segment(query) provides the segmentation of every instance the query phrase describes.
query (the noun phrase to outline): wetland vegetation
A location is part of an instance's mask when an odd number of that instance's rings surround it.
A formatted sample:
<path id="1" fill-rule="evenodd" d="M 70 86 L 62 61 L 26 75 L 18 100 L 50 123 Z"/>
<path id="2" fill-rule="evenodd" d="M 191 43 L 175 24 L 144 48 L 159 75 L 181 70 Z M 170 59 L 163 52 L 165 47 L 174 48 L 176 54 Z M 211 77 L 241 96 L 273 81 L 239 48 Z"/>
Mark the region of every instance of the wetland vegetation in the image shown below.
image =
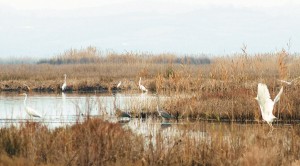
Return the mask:
<path id="1" fill-rule="evenodd" d="M 99 93 L 103 92 L 136 93 L 141 93 L 138 88 L 139 77 L 143 78 L 143 85 L 149 89 L 149 94 L 156 93 L 170 98 L 160 103 L 162 107 L 178 119 L 170 122 L 179 124 L 152 132 L 146 136 L 139 134 L 119 123 L 113 123 L 101 118 L 88 117 L 83 121 L 71 126 L 60 127 L 53 129 L 36 122 L 26 122 L 17 127 L 13 126 L 0 128 L 0 164 L 5 165 L 69 165 L 300 165 L 300 135 L 298 121 L 300 117 L 300 79 L 289 85 L 277 80 L 291 80 L 300 76 L 300 60 L 299 55 L 292 55 L 284 50 L 274 53 L 248 55 L 245 49 L 241 54 L 206 58 L 208 57 L 186 56 L 180 57 L 172 54 L 126 53 L 122 54 L 110 53 L 105 55 L 94 48 L 90 47 L 82 50 L 70 50 L 53 58 L 40 60 L 35 64 L 0 64 L 0 91 L 28 91 L 60 93 L 64 78 L 64 74 L 67 74 L 68 93 L 88 92 Z M 259 82 L 267 84 L 272 98 L 277 94 L 280 88 L 284 87 L 283 93 L 273 112 L 277 119 L 274 131 L 270 131 L 269 125 L 262 122 L 261 114 L 256 100 L 257 86 Z M 156 101 L 142 110 L 151 117 L 157 118 Z M 137 106 L 131 105 L 132 112 L 138 114 L 140 110 Z M 118 81 L 122 81 L 121 89 L 115 89 Z M 177 134 L 170 136 L 168 132 Z M 171 129 L 176 127 L 176 132 Z"/>

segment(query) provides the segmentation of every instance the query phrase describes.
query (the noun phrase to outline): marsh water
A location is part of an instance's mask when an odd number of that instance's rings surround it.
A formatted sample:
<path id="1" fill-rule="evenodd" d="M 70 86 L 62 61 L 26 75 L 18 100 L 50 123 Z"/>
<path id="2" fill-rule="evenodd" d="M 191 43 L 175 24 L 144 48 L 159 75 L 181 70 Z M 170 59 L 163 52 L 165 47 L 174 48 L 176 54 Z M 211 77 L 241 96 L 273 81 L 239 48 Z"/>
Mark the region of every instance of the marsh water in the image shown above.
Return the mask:
<path id="1" fill-rule="evenodd" d="M 148 109 L 155 102 L 156 96 L 149 94 L 126 94 L 114 93 L 116 94 L 100 93 L 51 93 L 47 94 L 43 93 L 29 93 L 26 102 L 26 106 L 32 108 L 41 114 L 43 118 L 33 118 L 28 115 L 25 110 L 25 105 L 24 101 L 25 97 L 17 93 L 0 93 L 0 120 L 1 126 L 6 126 L 12 124 L 17 124 L 26 121 L 37 121 L 46 124 L 49 128 L 53 128 L 66 125 L 70 125 L 79 121 L 88 116 L 91 117 L 99 117 L 113 122 L 116 120 L 115 109 L 118 108 L 129 113 L 133 109 L 136 111 L 141 111 L 144 109 Z"/>
<path id="2" fill-rule="evenodd" d="M 0 127 L 10 127 L 11 125 L 18 126 L 23 123 L 29 121 L 34 121 L 45 125 L 51 129 L 67 126 L 82 122 L 88 117 L 95 118 L 100 118 L 113 123 L 121 123 L 123 128 L 131 130 L 138 135 L 141 135 L 152 140 L 148 142 L 156 142 L 155 137 L 160 134 L 169 141 L 173 142 L 186 136 L 194 138 L 198 140 L 209 141 L 211 137 L 216 136 L 212 133 L 216 133 L 226 141 L 231 141 L 231 137 L 234 132 L 235 138 L 237 133 L 242 133 L 247 130 L 258 134 L 263 131 L 264 136 L 270 134 L 270 130 L 268 125 L 263 123 L 259 124 L 248 124 L 212 123 L 200 121 L 191 122 L 186 120 L 176 121 L 177 120 L 164 121 L 160 118 L 141 118 L 121 119 L 116 117 L 115 110 L 117 108 L 127 112 L 141 112 L 146 109 L 150 109 L 155 110 L 157 98 L 154 94 L 128 94 L 118 93 L 114 94 L 104 93 L 48 93 L 29 93 L 27 98 L 26 105 L 36 110 L 42 114 L 42 118 L 30 118 L 25 111 L 24 100 L 24 96 L 21 96 L 17 93 L 0 93 Z M 275 133 L 279 134 L 286 139 L 289 139 L 289 135 L 293 133 L 294 126 L 290 125 L 280 125 L 276 126 Z M 172 99 L 167 96 L 159 97 L 162 101 Z M 286 134 L 281 134 L 283 130 Z"/>

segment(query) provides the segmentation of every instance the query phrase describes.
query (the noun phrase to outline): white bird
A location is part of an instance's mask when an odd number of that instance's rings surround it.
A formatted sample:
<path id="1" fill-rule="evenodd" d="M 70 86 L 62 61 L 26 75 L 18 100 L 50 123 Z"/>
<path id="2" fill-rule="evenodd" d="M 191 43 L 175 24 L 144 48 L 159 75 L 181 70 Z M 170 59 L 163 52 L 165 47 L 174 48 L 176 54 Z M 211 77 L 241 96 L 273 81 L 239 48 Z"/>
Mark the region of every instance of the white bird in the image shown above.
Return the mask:
<path id="1" fill-rule="evenodd" d="M 61 88 L 63 92 L 65 90 L 66 90 L 67 85 L 66 80 L 66 76 L 68 75 L 64 74 L 65 80 L 64 78 L 64 82 Z"/>
<path id="2" fill-rule="evenodd" d="M 261 111 L 262 117 L 269 125 L 269 126 L 273 128 L 272 123 L 275 118 L 276 118 L 273 114 L 272 112 L 274 107 L 275 103 L 278 102 L 283 91 L 283 87 L 282 87 L 277 95 L 274 99 L 274 101 L 272 101 L 270 95 L 269 91 L 267 87 L 267 85 L 260 83 L 258 85 L 258 90 L 257 97 L 255 98 L 258 102 Z"/>
<path id="3" fill-rule="evenodd" d="M 24 94 L 20 94 L 25 96 L 24 103 L 25 110 L 30 117 L 37 117 L 41 118 L 42 117 L 40 113 L 33 109 L 27 106 L 26 102 L 27 98 L 27 94 L 26 93 L 22 93 Z"/>
<path id="4" fill-rule="evenodd" d="M 143 93 L 144 91 L 147 92 L 149 91 L 142 85 L 141 84 L 141 76 L 139 82 L 139 87 L 142 91 Z"/>
<path id="5" fill-rule="evenodd" d="M 120 88 L 121 84 L 121 80 L 117 85 L 117 88 Z"/>
<path id="6" fill-rule="evenodd" d="M 277 80 L 280 81 L 289 85 L 290 85 L 296 80 L 300 78 L 300 77 L 298 77 L 290 81 L 282 80 Z"/>

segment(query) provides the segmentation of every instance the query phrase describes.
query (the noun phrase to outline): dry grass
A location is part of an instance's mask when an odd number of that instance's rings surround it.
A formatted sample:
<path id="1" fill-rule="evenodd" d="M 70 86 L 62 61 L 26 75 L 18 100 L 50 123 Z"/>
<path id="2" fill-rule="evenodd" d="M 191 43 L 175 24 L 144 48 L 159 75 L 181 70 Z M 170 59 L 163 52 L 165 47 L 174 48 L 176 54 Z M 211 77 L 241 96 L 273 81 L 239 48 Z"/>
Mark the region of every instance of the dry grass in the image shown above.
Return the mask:
<path id="1" fill-rule="evenodd" d="M 20 160 L 25 162 L 30 161 L 28 165 L 52 165 L 105 165 L 113 163 L 120 163 L 128 161 L 133 165 L 140 157 L 140 153 L 143 149 L 143 143 L 140 137 L 135 136 L 129 131 L 123 130 L 119 124 L 113 124 L 99 120 L 88 120 L 83 123 L 64 128 L 58 128 L 52 131 L 48 130 L 47 127 L 36 123 L 27 123 L 19 128 L 12 127 L 0 129 L 1 134 L 0 139 L 1 158 L 2 162 L 0 163 L 16 163 Z M 10 158 L 5 157 L 7 154 Z"/>
<path id="2" fill-rule="evenodd" d="M 231 125 L 211 123 L 188 123 L 184 125 L 178 125 L 173 131 L 172 128 L 158 130 L 147 137 L 137 136 L 128 130 L 124 130 L 119 124 L 113 124 L 97 119 L 89 119 L 83 123 L 64 128 L 58 128 L 54 130 L 49 130 L 44 126 L 34 123 L 27 123 L 19 128 L 10 127 L 0 129 L 0 161 L 1 165 L 107 165 L 291 165 L 299 163 L 300 138 L 298 126 L 282 126 L 270 132 L 268 125 L 251 125 L 231 124 Z"/>
<path id="3" fill-rule="evenodd" d="M 158 93 L 171 96 L 171 100 L 163 101 L 162 106 L 178 118 L 193 119 L 201 119 L 219 121 L 238 121 L 247 122 L 261 119 L 258 105 L 254 99 L 257 89 L 257 82 L 267 83 L 272 97 L 276 95 L 282 85 L 285 88 L 279 104 L 275 108 L 274 114 L 278 116 L 280 121 L 287 123 L 300 118 L 299 81 L 290 86 L 285 85 L 277 81 L 277 79 L 292 79 L 300 76 L 300 60 L 298 56 L 290 55 L 283 51 L 277 54 L 259 54 L 251 56 L 247 55 L 245 47 L 244 54 L 225 57 L 214 57 L 211 64 L 201 65 L 190 64 L 188 60 L 184 61 L 180 64 L 174 62 L 175 57 L 171 55 L 159 55 L 152 59 L 130 53 L 122 55 L 111 54 L 105 58 L 96 56 L 90 57 L 84 55 L 74 58 L 78 54 L 85 54 L 85 52 L 68 52 L 59 58 L 67 58 L 62 60 L 67 62 L 70 57 L 80 62 L 82 57 L 91 59 L 94 63 L 54 65 L 45 64 L 1 65 L 0 78 L 0 90 L 26 90 L 25 84 L 33 90 L 46 90 L 57 91 L 63 82 L 63 76 L 65 72 L 68 76 L 67 82 L 72 90 L 92 90 L 111 89 L 119 80 L 123 81 L 122 91 L 137 90 L 137 84 L 139 77 L 143 77 L 143 84 L 150 89 Z M 147 137 L 137 136 L 132 131 L 123 129 L 119 124 L 114 124 L 97 119 L 89 119 L 81 124 L 49 130 L 46 126 L 36 123 L 26 123 L 18 127 L 0 128 L 0 165 L 299 165 L 300 133 L 298 125 L 277 127 L 273 132 L 269 132 L 269 126 L 254 123 L 246 124 L 233 123 L 229 125 L 207 122 L 178 125 L 175 131 L 162 129 L 152 133 Z M 147 112 L 155 114 L 155 102 Z M 176 136 L 171 134 L 177 132 Z"/>
<path id="4" fill-rule="evenodd" d="M 182 58 L 180 63 L 176 63 L 179 59 L 171 54 L 160 55 L 140 54 L 134 53 L 118 54 L 112 53 L 106 56 L 101 56 L 91 48 L 86 51 L 69 51 L 58 57 L 61 58 L 75 58 L 93 56 L 99 59 L 96 63 L 52 65 L 46 64 L 1 65 L 0 77 L 1 81 L 0 86 L 0 90 L 4 91 L 11 90 L 20 91 L 27 90 L 25 84 L 35 91 L 59 91 L 63 81 L 63 73 L 67 74 L 67 81 L 69 88 L 74 91 L 109 91 L 115 88 L 116 84 L 122 80 L 121 90 L 128 92 L 138 93 L 138 83 L 139 77 L 142 77 L 142 82 L 150 91 L 171 96 L 172 100 L 167 102 L 163 105 L 165 109 L 180 118 L 205 119 L 211 119 L 219 121 L 251 121 L 260 120 L 261 117 L 257 103 L 253 98 L 256 96 L 258 82 L 267 83 L 272 99 L 277 94 L 281 86 L 284 86 L 284 92 L 278 105 L 274 108 L 274 114 L 278 117 L 280 121 L 289 122 L 300 118 L 300 106 L 299 90 L 300 80 L 296 81 L 293 85 L 289 86 L 281 83 L 276 79 L 285 79 L 289 80 L 300 76 L 300 58 L 295 55 L 290 55 L 284 50 L 276 54 L 265 54 L 247 55 L 246 50 L 241 54 L 223 57 L 215 57 L 211 59 L 211 64 L 199 65 L 201 64 L 191 64 L 192 59 Z M 155 108 L 149 111 L 155 113 Z"/>
<path id="5" fill-rule="evenodd" d="M 176 71 L 173 78 L 162 82 L 173 82 L 169 84 L 174 85 L 172 96 L 172 100 L 165 103 L 164 108 L 176 115 L 179 111 L 180 116 L 196 119 L 216 120 L 220 121 L 224 120 L 235 121 L 251 121 L 260 120 L 261 116 L 258 105 L 254 98 L 257 92 L 257 84 L 260 82 L 267 84 L 271 94 L 272 100 L 278 92 L 281 86 L 284 86 L 284 92 L 281 98 L 280 103 L 276 105 L 273 113 L 279 117 L 279 121 L 288 122 L 299 119 L 299 108 L 300 102 L 299 98 L 300 90 L 299 92 L 300 79 L 289 86 L 278 81 L 277 79 L 285 79 L 290 80 L 300 76 L 299 64 L 299 57 L 289 55 L 284 51 L 277 54 L 261 55 L 256 55 L 252 57 L 242 55 L 238 55 L 231 57 L 219 57 L 214 59 L 211 65 L 205 67 L 207 68 L 198 67 L 198 71 L 192 70 L 184 71 L 182 75 L 180 71 Z M 177 92 L 183 92 L 187 96 L 177 95 L 173 95 Z"/>

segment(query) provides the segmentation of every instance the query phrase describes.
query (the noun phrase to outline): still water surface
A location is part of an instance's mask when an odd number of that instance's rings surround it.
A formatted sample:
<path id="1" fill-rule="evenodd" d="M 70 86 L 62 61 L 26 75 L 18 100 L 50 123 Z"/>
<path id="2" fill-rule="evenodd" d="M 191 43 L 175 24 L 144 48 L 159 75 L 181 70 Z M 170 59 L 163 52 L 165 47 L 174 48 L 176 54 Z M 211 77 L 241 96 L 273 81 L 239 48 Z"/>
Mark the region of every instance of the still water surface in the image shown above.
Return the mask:
<path id="1" fill-rule="evenodd" d="M 24 96 L 20 96 L 16 93 L 0 93 L 0 127 L 8 127 L 12 125 L 17 126 L 27 121 L 35 121 L 45 125 L 51 129 L 71 125 L 79 122 L 83 122 L 87 115 L 93 117 L 100 118 L 115 123 L 120 123 L 120 119 L 115 116 L 115 107 L 131 112 L 133 109 L 140 111 L 144 108 L 148 108 L 156 106 L 156 96 L 152 94 L 114 94 L 88 94 L 62 93 L 58 94 L 32 93 L 28 93 L 27 105 L 41 113 L 43 117 L 31 119 L 24 110 Z M 285 125 L 275 126 L 275 130 L 272 132 L 267 124 L 240 124 L 218 123 L 179 121 L 172 120 L 168 122 L 164 122 L 161 118 L 149 118 L 145 119 L 135 118 L 129 119 L 121 119 L 123 128 L 129 129 L 138 135 L 141 135 L 146 138 L 145 144 L 152 143 L 156 144 L 157 138 L 163 138 L 166 144 L 172 146 L 175 142 L 187 137 L 201 142 L 205 141 L 206 143 L 211 144 L 212 140 L 219 139 L 230 144 L 234 139 L 238 143 L 241 138 L 247 137 L 255 138 L 262 135 L 271 138 L 277 138 L 283 140 L 286 145 L 285 147 L 290 148 L 292 145 L 293 134 L 299 126 Z M 163 101 L 171 99 L 170 97 L 159 97 Z"/>
<path id="2" fill-rule="evenodd" d="M 113 122 L 117 120 L 115 116 L 115 108 L 119 108 L 124 111 L 130 112 L 133 108 L 138 111 L 142 111 L 143 108 L 148 108 L 155 105 L 156 99 L 155 95 L 149 94 L 110 94 L 82 93 L 84 94 L 70 93 L 64 93 L 56 94 L 52 93 L 48 94 L 42 93 L 29 93 L 26 103 L 28 107 L 32 108 L 39 112 L 44 117 L 40 118 L 31 118 L 25 111 L 24 101 L 25 97 L 21 96 L 17 93 L 0 93 L 0 123 L 1 127 L 7 126 L 24 122 L 28 120 L 33 121 L 37 121 L 46 125 L 50 128 L 53 128 L 66 125 L 70 125 L 82 120 L 88 115 L 92 117 L 99 117 Z M 164 100 L 166 96 L 161 99 Z"/>

